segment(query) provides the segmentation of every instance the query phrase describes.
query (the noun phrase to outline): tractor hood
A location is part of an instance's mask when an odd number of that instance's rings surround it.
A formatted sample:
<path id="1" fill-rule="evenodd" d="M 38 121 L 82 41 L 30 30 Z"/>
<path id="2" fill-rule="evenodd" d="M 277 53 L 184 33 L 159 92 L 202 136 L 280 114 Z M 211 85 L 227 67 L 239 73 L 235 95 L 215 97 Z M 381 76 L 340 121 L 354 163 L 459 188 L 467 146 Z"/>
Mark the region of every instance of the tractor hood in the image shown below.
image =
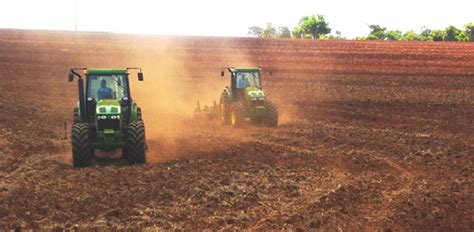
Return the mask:
<path id="1" fill-rule="evenodd" d="M 99 114 L 120 114 L 121 112 L 121 106 L 118 100 L 110 99 L 104 99 L 98 101 L 96 107 L 96 113 Z"/>
<path id="2" fill-rule="evenodd" d="M 259 100 L 265 97 L 264 91 L 256 87 L 248 87 L 246 88 L 245 89 L 245 94 L 248 98 L 253 99 L 257 99 Z"/>

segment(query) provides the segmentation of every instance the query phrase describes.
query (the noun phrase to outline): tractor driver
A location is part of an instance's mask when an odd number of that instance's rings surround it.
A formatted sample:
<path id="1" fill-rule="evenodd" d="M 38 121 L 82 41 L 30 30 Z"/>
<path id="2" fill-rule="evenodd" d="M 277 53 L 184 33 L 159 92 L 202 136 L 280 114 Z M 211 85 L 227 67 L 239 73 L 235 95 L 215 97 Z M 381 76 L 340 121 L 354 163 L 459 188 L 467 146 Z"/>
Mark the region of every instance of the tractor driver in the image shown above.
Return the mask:
<path id="1" fill-rule="evenodd" d="M 114 98 L 113 94 L 113 90 L 112 89 L 107 87 L 107 84 L 105 79 L 102 79 L 101 82 L 101 88 L 97 91 L 98 100 L 105 99 L 112 99 Z"/>
<path id="2" fill-rule="evenodd" d="M 247 87 L 248 83 L 248 80 L 245 74 L 241 74 L 238 76 L 240 76 L 239 80 L 238 85 L 239 88 L 243 88 Z"/>

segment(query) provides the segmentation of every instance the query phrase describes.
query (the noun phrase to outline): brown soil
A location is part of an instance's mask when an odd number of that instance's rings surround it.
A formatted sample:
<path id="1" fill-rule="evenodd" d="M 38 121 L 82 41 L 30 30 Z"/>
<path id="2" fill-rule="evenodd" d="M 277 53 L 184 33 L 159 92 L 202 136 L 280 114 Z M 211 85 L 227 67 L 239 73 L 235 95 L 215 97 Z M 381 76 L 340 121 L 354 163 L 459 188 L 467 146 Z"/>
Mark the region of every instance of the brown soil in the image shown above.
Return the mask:
<path id="1" fill-rule="evenodd" d="M 474 43 L 377 42 L 239 39 L 229 38 L 135 36 L 119 34 L 0 30 L 0 230 L 23 228 L 42 229 L 142 229 L 149 228 L 200 230 L 205 229 L 284 229 L 430 231 L 472 231 L 474 227 L 474 104 Z M 92 67 L 143 66 L 145 82 L 132 81 L 132 94 L 143 109 L 149 147 L 148 165 L 130 167 L 119 160 L 99 160 L 90 168 L 78 169 L 71 167 L 70 141 L 62 139 L 64 121 L 70 127 L 73 109 L 77 100 L 77 85 L 67 82 L 68 68 L 81 66 Z M 191 116 L 196 100 L 212 103 L 229 80 L 218 77 L 220 69 L 228 65 L 241 66 L 250 65 L 272 70 L 273 76 L 264 75 L 263 84 L 267 95 L 279 105 L 281 124 L 278 128 L 252 127 L 233 129 L 215 122 L 195 121 Z"/>

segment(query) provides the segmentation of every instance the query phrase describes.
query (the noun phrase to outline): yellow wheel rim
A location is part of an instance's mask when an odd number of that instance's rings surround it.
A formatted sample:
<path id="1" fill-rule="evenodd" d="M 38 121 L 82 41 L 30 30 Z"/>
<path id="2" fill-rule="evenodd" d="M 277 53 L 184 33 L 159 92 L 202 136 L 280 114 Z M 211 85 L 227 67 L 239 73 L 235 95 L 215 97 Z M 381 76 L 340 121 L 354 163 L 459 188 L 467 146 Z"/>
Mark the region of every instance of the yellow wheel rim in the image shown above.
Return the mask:
<path id="1" fill-rule="evenodd" d="M 236 123 L 236 119 L 235 114 L 233 111 L 231 114 L 231 121 L 232 125 L 235 125 Z"/>

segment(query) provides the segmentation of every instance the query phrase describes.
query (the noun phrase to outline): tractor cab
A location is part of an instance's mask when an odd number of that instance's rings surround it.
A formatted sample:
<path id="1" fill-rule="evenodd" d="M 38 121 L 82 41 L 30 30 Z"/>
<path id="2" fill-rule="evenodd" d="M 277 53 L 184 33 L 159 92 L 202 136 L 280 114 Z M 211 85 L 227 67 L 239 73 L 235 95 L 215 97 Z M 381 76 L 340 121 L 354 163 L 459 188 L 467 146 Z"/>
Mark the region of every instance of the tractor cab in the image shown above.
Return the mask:
<path id="1" fill-rule="evenodd" d="M 264 93 L 262 89 L 260 75 L 260 68 L 246 67 L 242 68 L 227 68 L 231 74 L 231 86 L 230 90 L 233 94 L 234 98 L 236 98 L 232 100 L 241 100 L 254 101 L 259 100 L 264 101 Z M 222 77 L 224 73 L 221 73 Z"/>
<path id="2" fill-rule="evenodd" d="M 239 72 L 235 72 L 235 87 L 238 89 L 244 89 L 248 87 L 259 88 L 261 88 L 260 81 L 260 73 L 257 71 L 243 71 Z"/>
<path id="3" fill-rule="evenodd" d="M 87 92 L 86 97 L 91 100 L 94 99 L 97 101 L 109 99 L 120 100 L 124 100 L 128 99 L 129 95 L 128 82 L 128 76 L 124 74 L 111 74 L 105 75 L 89 74 L 87 84 Z"/>
<path id="4" fill-rule="evenodd" d="M 126 69 L 105 70 L 89 69 L 86 73 L 86 111 L 88 112 L 87 117 L 92 118 L 99 114 L 119 114 L 123 111 L 124 112 L 128 111 L 131 101 L 129 83 L 129 75 Z"/>

